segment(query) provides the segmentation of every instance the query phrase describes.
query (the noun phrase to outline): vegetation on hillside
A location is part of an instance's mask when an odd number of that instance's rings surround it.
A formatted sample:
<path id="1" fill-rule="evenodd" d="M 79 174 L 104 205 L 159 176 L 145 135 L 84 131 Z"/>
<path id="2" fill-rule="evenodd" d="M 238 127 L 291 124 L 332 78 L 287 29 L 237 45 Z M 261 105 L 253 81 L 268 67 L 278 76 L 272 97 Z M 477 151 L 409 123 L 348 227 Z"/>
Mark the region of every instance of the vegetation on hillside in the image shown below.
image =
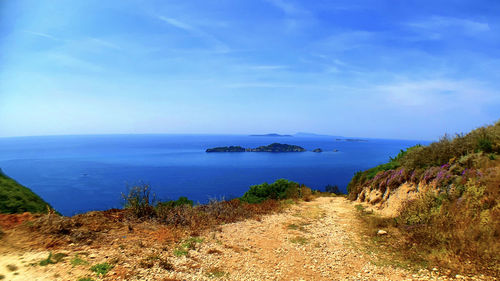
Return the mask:
<path id="1" fill-rule="evenodd" d="M 305 149 L 299 146 L 295 145 L 284 144 L 278 143 L 272 143 L 272 144 L 265 146 L 260 146 L 256 148 L 251 149 L 247 149 L 247 151 L 254 152 L 302 152 L 306 151 Z"/>
<path id="2" fill-rule="evenodd" d="M 243 197 L 230 200 L 212 200 L 206 204 L 195 204 L 184 196 L 176 200 L 164 201 L 157 201 L 149 185 L 140 185 L 130 188 L 127 194 L 122 195 L 124 200 L 124 209 L 111 209 L 106 211 L 90 212 L 69 217 L 54 215 L 41 216 L 25 227 L 29 227 L 30 231 L 53 237 L 55 241 L 70 241 L 74 243 L 93 243 L 106 235 L 111 229 L 115 229 L 117 225 L 128 224 L 128 231 L 132 232 L 137 227 L 142 228 L 143 222 L 152 223 L 160 228 L 158 235 L 169 241 L 177 241 L 187 234 L 198 236 L 202 231 L 217 229 L 221 224 L 231 223 L 247 219 L 261 220 L 262 215 L 269 214 L 283 210 L 287 205 L 292 204 L 297 200 L 310 200 L 314 196 L 325 193 L 317 192 L 297 183 L 285 180 L 279 180 L 275 183 L 255 186 Z"/>
<path id="3" fill-rule="evenodd" d="M 453 137 L 445 136 L 438 141 L 426 146 L 415 146 L 401 152 L 387 163 L 356 174 L 348 185 L 349 198 L 362 200 L 366 190 L 378 190 L 382 194 L 393 191 L 405 183 L 414 185 L 421 191 L 416 199 L 407 201 L 399 211 L 399 216 L 390 222 L 404 235 L 404 249 L 413 256 L 418 256 L 422 259 L 435 262 L 459 271 L 475 270 L 500 275 L 500 217 L 500 121 L 496 124 L 476 129 L 465 135 L 460 134 Z"/>
<path id="4" fill-rule="evenodd" d="M 0 170 L 0 213 L 6 213 L 10 214 L 27 212 L 36 213 L 46 213 L 51 206 L 28 188 L 21 185 L 7 176 Z"/>
<path id="5" fill-rule="evenodd" d="M 258 185 L 251 186 L 249 190 L 240 198 L 229 200 L 212 200 L 207 204 L 193 205 L 193 201 L 189 200 L 185 197 L 181 197 L 177 200 L 169 201 L 156 201 L 149 185 L 142 185 L 131 188 L 128 194 L 123 196 L 125 200 L 125 208 L 131 217 L 138 219 L 153 219 L 168 225 L 193 227 L 195 229 L 199 230 L 224 223 L 228 223 L 255 217 L 280 210 L 282 204 L 279 200 L 292 199 L 299 199 L 310 200 L 314 193 L 307 187 L 294 182 L 283 179 L 280 179 L 271 184 L 265 183 Z"/>
<path id="6" fill-rule="evenodd" d="M 246 149 L 240 146 L 226 146 L 224 147 L 220 147 L 210 148 L 205 151 L 207 152 L 245 152 L 246 150 Z"/>
<path id="7" fill-rule="evenodd" d="M 409 176 L 416 182 L 423 180 L 428 181 L 432 175 L 424 173 L 434 167 L 441 167 L 454 172 L 460 176 L 464 169 L 469 169 L 480 168 L 481 158 L 486 158 L 491 160 L 495 160 L 500 152 L 500 120 L 496 124 L 476 129 L 467 134 L 458 134 L 453 137 L 446 135 L 441 138 L 438 142 L 434 142 L 427 146 L 418 145 L 401 152 L 394 158 L 390 158 L 389 162 L 365 171 L 356 173 L 348 186 L 348 192 L 351 199 L 359 194 L 360 190 L 359 188 L 367 185 L 374 186 L 380 178 L 384 178 L 388 181 L 388 176 L 394 176 L 394 173 L 386 173 L 385 177 L 381 174 L 390 171 L 398 171 L 398 173 L 412 173 Z M 457 163 L 461 165 L 453 167 L 460 170 L 450 169 L 452 165 Z M 377 176 L 377 180 L 372 180 Z"/>

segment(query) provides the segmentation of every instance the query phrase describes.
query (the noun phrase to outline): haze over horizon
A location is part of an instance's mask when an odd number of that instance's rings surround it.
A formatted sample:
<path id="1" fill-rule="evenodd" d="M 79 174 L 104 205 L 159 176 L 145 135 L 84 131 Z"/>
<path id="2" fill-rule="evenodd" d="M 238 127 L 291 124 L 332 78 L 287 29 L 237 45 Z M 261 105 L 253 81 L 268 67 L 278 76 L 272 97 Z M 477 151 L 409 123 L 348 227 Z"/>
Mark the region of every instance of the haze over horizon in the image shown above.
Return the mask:
<path id="1" fill-rule="evenodd" d="M 215 2 L 199 1 L 96 1 L 45 1 L 0 1 L 0 137 L 37 135 L 179 133 L 194 134 L 252 134 L 309 132 L 350 137 L 432 140 L 446 133 L 461 133 L 500 119 L 500 2 L 496 1 L 346 1 L 223 0 Z"/>

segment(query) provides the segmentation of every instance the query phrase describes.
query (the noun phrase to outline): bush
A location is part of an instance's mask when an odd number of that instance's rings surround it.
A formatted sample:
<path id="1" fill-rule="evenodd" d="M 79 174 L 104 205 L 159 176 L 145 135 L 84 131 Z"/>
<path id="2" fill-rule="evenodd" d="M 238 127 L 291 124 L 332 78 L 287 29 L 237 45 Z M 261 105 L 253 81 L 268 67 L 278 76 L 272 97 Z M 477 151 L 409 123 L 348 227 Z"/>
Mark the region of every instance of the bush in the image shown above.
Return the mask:
<path id="1" fill-rule="evenodd" d="M 156 206 L 156 208 L 169 207 L 173 207 L 180 206 L 184 205 L 193 206 L 194 202 L 186 197 L 181 196 L 178 200 L 173 200 L 162 202 L 158 202 Z"/>
<path id="2" fill-rule="evenodd" d="M 339 185 L 328 185 L 325 187 L 325 191 L 331 193 L 335 194 L 336 195 L 341 195 L 343 194 L 340 190 L 338 186 Z"/>
<path id="3" fill-rule="evenodd" d="M 141 184 L 143 185 L 134 186 L 130 188 L 127 195 L 121 194 L 125 202 L 125 208 L 131 212 L 136 218 L 150 218 L 155 216 L 154 203 L 154 196 L 151 195 L 151 190 L 150 186 L 146 184 Z"/>
<path id="4" fill-rule="evenodd" d="M 479 139 L 478 144 L 478 148 L 480 151 L 484 151 L 484 152 L 488 153 L 492 152 L 493 148 L 492 143 L 489 139 Z"/>
<path id="5" fill-rule="evenodd" d="M 298 183 L 284 179 L 279 179 L 271 184 L 265 183 L 258 185 L 251 186 L 249 190 L 240 198 L 241 201 L 249 203 L 260 203 L 268 199 L 279 200 L 292 198 L 293 199 L 303 198 L 309 200 L 312 194 L 311 190 L 303 185 L 299 185 Z"/>
<path id="6" fill-rule="evenodd" d="M 312 190 L 307 187 L 287 180 L 279 180 L 272 184 L 265 184 L 251 187 L 250 189 L 242 198 L 225 201 L 211 200 L 208 204 L 194 205 L 192 201 L 185 197 L 181 197 L 177 200 L 173 200 L 162 202 L 157 202 L 155 206 L 153 205 L 155 201 L 151 199 L 151 190 L 148 185 L 144 185 L 131 188 L 128 195 L 122 195 L 126 202 L 125 207 L 135 218 L 146 219 L 153 219 L 170 226 L 186 228 L 196 232 L 214 227 L 221 224 L 230 223 L 251 218 L 258 218 L 260 215 L 267 214 L 280 210 L 283 205 L 278 200 L 290 198 L 301 198 L 305 200 L 309 200 L 313 198 Z"/>

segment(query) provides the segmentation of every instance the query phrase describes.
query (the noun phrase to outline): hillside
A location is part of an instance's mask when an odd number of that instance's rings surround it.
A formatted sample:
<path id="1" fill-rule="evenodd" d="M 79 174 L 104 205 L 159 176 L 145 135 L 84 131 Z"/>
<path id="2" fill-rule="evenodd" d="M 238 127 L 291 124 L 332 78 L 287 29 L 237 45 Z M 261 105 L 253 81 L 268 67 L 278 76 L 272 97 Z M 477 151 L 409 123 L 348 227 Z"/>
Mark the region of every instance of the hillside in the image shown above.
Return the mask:
<path id="1" fill-rule="evenodd" d="M 288 203 L 282 210 L 201 230 L 196 230 L 197 225 L 178 228 L 154 220 L 138 221 L 127 219 L 126 213 L 120 210 L 90 213 L 76 216 L 64 222 L 56 217 L 48 218 L 41 217 L 7 230 L 4 238 L 0 240 L 0 275 L 9 280 L 87 280 L 235 280 L 407 280 L 456 280 L 457 276 L 447 277 L 451 272 L 437 268 L 406 268 L 391 262 L 392 256 L 386 256 L 384 248 L 365 248 L 370 239 L 365 235 L 354 204 L 343 197 L 319 197 L 307 202 L 298 200 L 296 204 Z M 376 239 L 390 243 L 394 239 L 390 234 Z M 473 280 L 495 280 L 481 274 Z M 42 221 L 43 234 L 38 231 Z M 213 209 L 220 213 L 220 206 Z M 66 234 L 69 226 L 72 234 Z"/>
<path id="2" fill-rule="evenodd" d="M 387 163 L 356 174 L 348 185 L 349 199 L 373 206 L 375 211 L 380 217 L 373 216 L 373 220 L 383 221 L 382 217 L 391 217 L 390 221 L 382 223 L 393 227 L 401 233 L 402 239 L 398 246 L 410 257 L 426 262 L 436 262 L 458 271 L 500 273 L 500 206 L 500 121 L 495 124 L 476 129 L 467 134 L 458 134 L 453 137 L 445 136 L 438 141 L 426 146 L 415 146 L 401 152 Z"/>
<path id="3" fill-rule="evenodd" d="M 7 213 L 7 214 L 28 212 L 35 213 L 46 213 L 50 205 L 28 188 L 21 185 L 3 173 L 0 168 L 0 213 Z"/>
<path id="4" fill-rule="evenodd" d="M 0 215 L 0 279 L 13 280 L 70 280 L 81 281 L 104 280 L 352 280 L 496 280 L 487 272 L 463 276 L 436 263 L 418 264 L 408 262 L 392 250 L 392 245 L 397 245 L 400 238 L 397 232 L 378 223 L 384 230 L 373 231 L 366 227 L 358 205 L 342 196 L 312 191 L 304 185 L 282 179 L 272 183 L 252 186 L 242 198 L 225 201 L 213 201 L 205 205 L 193 205 L 192 201 L 182 197 L 174 201 L 154 202 L 150 188 L 146 185 L 132 188 L 127 196 L 125 208 L 90 212 L 70 217 L 64 217 L 54 213 L 32 215 L 28 214 Z"/>

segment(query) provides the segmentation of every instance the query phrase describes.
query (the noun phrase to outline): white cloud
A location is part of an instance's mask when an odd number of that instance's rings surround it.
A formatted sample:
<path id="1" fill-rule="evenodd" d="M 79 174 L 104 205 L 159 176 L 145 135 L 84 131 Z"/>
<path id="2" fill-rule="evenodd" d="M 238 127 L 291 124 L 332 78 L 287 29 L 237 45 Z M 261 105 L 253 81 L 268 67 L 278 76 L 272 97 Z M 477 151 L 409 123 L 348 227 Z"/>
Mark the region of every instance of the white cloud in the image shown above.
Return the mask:
<path id="1" fill-rule="evenodd" d="M 162 16 L 158 16 L 158 19 L 170 25 L 185 31 L 193 35 L 203 39 L 209 42 L 213 45 L 216 52 L 222 53 L 226 53 L 230 51 L 230 48 L 224 43 L 218 39 L 214 36 L 190 24 L 184 22 L 177 19 Z"/>
<path id="2" fill-rule="evenodd" d="M 285 16 L 283 23 L 286 32 L 293 32 L 310 26 L 316 23 L 316 20 L 312 12 L 308 10 L 294 2 L 285 0 L 265 0 L 269 3 L 283 12 Z"/>
<path id="3" fill-rule="evenodd" d="M 100 47 L 102 47 L 116 50 L 120 50 L 121 48 L 121 47 L 115 44 L 105 40 L 98 38 L 91 38 L 89 39 L 95 46 Z"/>
<path id="4" fill-rule="evenodd" d="M 23 32 L 40 37 L 46 38 L 49 39 L 56 41 L 59 41 L 60 39 L 47 33 L 31 31 L 27 30 L 24 30 Z"/>
<path id="5" fill-rule="evenodd" d="M 175 19 L 161 16 L 158 17 L 158 18 L 163 21 L 173 26 L 187 31 L 194 32 L 199 32 L 194 27 L 190 25 Z"/>
<path id="6" fill-rule="evenodd" d="M 228 84 L 224 86 L 227 88 L 295 88 L 299 86 L 299 85 L 290 84 L 270 83 L 235 83 L 233 84 Z"/>
<path id="7" fill-rule="evenodd" d="M 307 13 L 305 10 L 300 8 L 291 2 L 290 1 L 278 0 L 268 0 L 266 1 L 270 3 L 281 10 L 286 14 L 292 16 L 302 15 Z"/>
<path id="8" fill-rule="evenodd" d="M 312 44 L 313 50 L 316 50 L 320 52 L 339 52 L 348 50 L 352 50 L 358 48 L 368 45 L 373 44 L 373 41 L 376 40 L 377 36 L 381 37 L 381 34 L 372 32 L 356 30 L 350 31 L 344 31 L 336 33 L 323 40 L 317 41 Z"/>
<path id="9" fill-rule="evenodd" d="M 437 109 L 442 110 L 447 109 L 467 108 L 468 111 L 472 110 L 479 111 L 482 107 L 499 100 L 499 93 L 490 89 L 480 82 L 442 79 L 424 80 L 400 82 L 376 86 L 375 90 L 380 94 L 381 98 L 390 104 L 403 107 L 419 107 L 425 109 Z"/>
<path id="10" fill-rule="evenodd" d="M 70 55 L 59 53 L 56 53 L 52 54 L 48 54 L 48 58 L 50 59 L 61 66 L 75 69 L 93 72 L 101 72 L 103 69 L 103 67 L 94 63 L 89 62 Z"/>
<path id="11" fill-rule="evenodd" d="M 250 66 L 247 68 L 254 70 L 277 70 L 286 69 L 289 67 L 285 65 L 252 65 L 254 66 Z"/>

